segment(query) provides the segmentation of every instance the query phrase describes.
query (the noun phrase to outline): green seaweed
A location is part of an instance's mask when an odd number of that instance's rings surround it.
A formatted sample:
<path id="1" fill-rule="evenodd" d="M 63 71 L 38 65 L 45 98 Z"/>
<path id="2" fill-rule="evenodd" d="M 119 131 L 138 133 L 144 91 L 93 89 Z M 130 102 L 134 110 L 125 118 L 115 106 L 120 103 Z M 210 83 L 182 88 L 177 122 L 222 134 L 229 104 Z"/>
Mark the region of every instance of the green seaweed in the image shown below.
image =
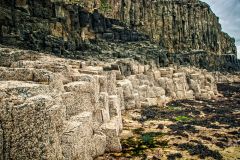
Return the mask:
<path id="1" fill-rule="evenodd" d="M 174 119 L 177 121 L 182 122 L 191 121 L 192 119 L 192 118 L 185 116 L 178 116 Z"/>
<path id="2" fill-rule="evenodd" d="M 101 5 L 99 9 L 104 13 L 110 11 L 112 10 L 110 9 L 112 9 L 110 5 L 109 5 L 107 0 L 101 0 Z"/>
<path id="3" fill-rule="evenodd" d="M 168 145 L 168 141 L 161 141 L 156 138 L 158 138 L 164 135 L 164 133 L 160 132 L 149 132 L 143 133 L 142 134 L 143 130 L 142 128 L 139 128 L 134 130 L 138 132 L 138 133 L 142 133 L 141 135 L 134 137 L 130 137 L 127 139 L 122 140 L 121 145 L 122 143 L 123 150 L 123 154 L 125 154 L 125 156 L 141 156 L 145 155 L 144 151 L 148 149 L 151 149 L 161 147 L 167 147 Z"/>

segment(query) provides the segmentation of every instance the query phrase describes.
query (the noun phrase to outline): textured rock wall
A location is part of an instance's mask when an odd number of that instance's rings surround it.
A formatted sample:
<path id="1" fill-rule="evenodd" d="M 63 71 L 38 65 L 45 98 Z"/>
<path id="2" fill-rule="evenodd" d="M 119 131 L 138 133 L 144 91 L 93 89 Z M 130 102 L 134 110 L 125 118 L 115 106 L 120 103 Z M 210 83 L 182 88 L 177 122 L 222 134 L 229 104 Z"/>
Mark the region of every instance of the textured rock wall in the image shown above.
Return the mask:
<path id="1" fill-rule="evenodd" d="M 108 33 L 107 30 L 112 30 L 112 32 L 116 33 L 115 38 L 124 40 L 143 39 L 147 37 L 143 35 L 140 35 L 136 32 L 134 32 L 129 29 L 124 29 L 120 27 L 120 29 L 115 29 L 111 28 L 113 23 L 121 23 L 116 20 L 107 19 L 96 10 L 93 11 L 94 7 L 98 7 L 99 3 L 92 1 L 74 1 L 70 3 L 69 1 L 56 1 L 44 0 L 40 1 L 32 0 L 20 0 L 16 1 L 0 0 L 1 7 L 0 26 L 0 39 L 1 43 L 36 50 L 42 50 L 52 52 L 59 55 L 65 54 L 69 54 L 68 51 L 82 50 L 86 49 L 85 45 L 90 39 L 90 41 L 100 37 L 103 38 L 110 39 L 115 35 L 112 33 Z M 132 37 L 129 33 L 133 33 Z"/>
<path id="2" fill-rule="evenodd" d="M 112 7 L 113 6 L 108 15 L 112 17 L 128 23 L 134 28 L 145 33 L 150 36 L 152 40 L 158 42 L 162 46 L 168 49 L 170 52 L 194 50 L 203 50 L 212 52 L 220 54 L 227 53 L 232 53 L 236 54 L 235 40 L 227 35 L 228 34 L 222 32 L 218 17 L 213 13 L 208 5 L 198 0 L 126 0 L 119 1 L 113 0 L 108 0 Z"/>
<path id="3" fill-rule="evenodd" d="M 88 1 L 80 0 L 76 1 L 58 0 L 44 0 L 40 1 L 34 0 L 1 0 L 0 30 L 1 32 L 1 43 L 14 45 L 39 50 L 45 50 L 53 52 L 57 54 L 64 54 L 66 50 L 71 51 L 80 50 L 84 49 L 84 41 L 98 38 L 102 38 L 110 40 L 134 41 L 149 38 L 153 41 L 159 43 L 160 46 L 167 49 L 171 53 L 180 51 L 199 50 L 203 50 L 217 54 L 231 53 L 236 54 L 236 48 L 234 43 L 234 39 L 230 38 L 227 34 L 222 32 L 217 18 L 210 9 L 208 5 L 197 0 L 173 0 L 169 1 L 163 0 L 100 0 L 94 0 Z M 100 11 L 103 15 L 99 14 Z"/>
<path id="4" fill-rule="evenodd" d="M 121 152 L 121 146 L 119 138 L 122 128 L 122 118 L 121 113 L 129 109 L 133 109 L 143 106 L 162 106 L 172 99 L 197 98 L 213 98 L 217 96 L 215 81 L 212 75 L 206 71 L 192 68 L 152 68 L 148 65 L 142 65 L 132 60 L 127 61 L 125 60 L 113 61 L 109 63 L 98 61 L 80 61 L 63 59 L 31 51 L 11 49 L 9 48 L 0 48 L 0 128 L 0 155 L 1 159 L 64 159 L 68 160 L 73 159 L 92 159 L 97 156 L 102 154 L 106 151 Z"/>
<path id="5" fill-rule="evenodd" d="M 227 72 L 223 73 L 219 72 L 214 72 L 213 77 L 214 75 L 215 80 L 219 83 L 239 83 L 240 81 L 240 74 L 239 72 L 233 73 L 235 74 L 225 73 Z"/>

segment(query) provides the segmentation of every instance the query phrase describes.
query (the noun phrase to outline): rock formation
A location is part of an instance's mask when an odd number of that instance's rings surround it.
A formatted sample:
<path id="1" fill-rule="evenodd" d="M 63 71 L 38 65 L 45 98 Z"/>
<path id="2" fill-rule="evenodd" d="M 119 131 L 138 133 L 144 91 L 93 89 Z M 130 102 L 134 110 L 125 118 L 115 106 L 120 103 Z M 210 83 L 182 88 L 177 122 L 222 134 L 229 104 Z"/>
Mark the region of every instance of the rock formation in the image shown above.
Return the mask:
<path id="1" fill-rule="evenodd" d="M 219 73 L 212 74 L 203 69 L 214 70 L 240 70 L 240 61 L 236 59 L 236 49 L 233 39 L 223 32 L 217 18 L 206 4 L 197 0 L 148 0 L 33 0 L 0 0 L 0 139 L 0 159 L 57 159 L 70 160 L 74 159 L 85 160 L 92 159 L 107 151 L 112 152 L 122 151 L 119 136 L 122 129 L 122 113 L 127 110 L 147 106 L 162 106 L 171 100 L 190 99 L 209 99 L 218 96 L 215 79 L 222 81 L 229 81 L 228 77 L 224 77 Z"/>
<path id="2" fill-rule="evenodd" d="M 173 0 L 169 1 L 165 0 L 124 0 L 120 1 L 112 0 L 80 0 L 76 1 L 62 0 L 44 0 L 40 1 L 36 0 L 1 0 L 0 31 L 0 43 L 7 45 L 12 45 L 29 49 L 49 51 L 59 55 L 68 55 L 69 53 L 82 51 L 89 48 L 89 41 L 93 43 L 100 39 L 105 39 L 111 41 L 132 41 L 149 40 L 159 45 L 160 49 L 166 49 L 170 55 L 179 55 L 181 56 L 193 51 L 200 51 L 199 57 L 204 58 L 208 55 L 213 55 L 214 60 L 216 55 L 223 59 L 227 56 L 233 56 L 232 61 L 236 61 L 236 48 L 234 40 L 225 33 L 221 31 L 221 26 L 218 21 L 218 19 L 207 4 L 196 0 Z M 232 65 L 224 67 L 230 69 L 237 65 L 230 61 Z"/>
<path id="3" fill-rule="evenodd" d="M 208 72 L 194 68 L 188 68 L 184 67 L 176 68 L 152 68 L 148 65 L 143 65 L 133 60 L 129 59 L 128 61 L 121 59 L 107 63 L 99 61 L 83 61 L 64 59 L 36 52 L 24 50 L 6 48 L 0 48 L 1 61 L 0 74 L 0 152 L 1 159 L 91 159 L 102 154 L 106 151 L 121 151 L 121 146 L 119 138 L 119 134 L 122 128 L 122 120 L 121 113 L 127 110 L 138 108 L 142 106 L 161 106 L 173 99 L 215 98 L 218 94 L 214 77 Z"/>
<path id="4" fill-rule="evenodd" d="M 112 18 L 127 22 L 132 27 L 150 36 L 151 40 L 158 42 L 162 47 L 166 48 L 173 53 L 179 51 L 199 50 L 203 50 L 213 52 L 220 54 L 227 53 L 232 53 L 236 54 L 236 50 L 235 43 L 234 39 L 230 37 L 225 33 L 221 32 L 221 26 L 219 23 L 218 18 L 211 10 L 209 6 L 205 3 L 201 2 L 197 0 L 170 0 L 172 1 L 164 0 L 123 0 L 119 2 L 115 0 L 109 0 L 112 9 L 110 9 L 109 14 Z"/>

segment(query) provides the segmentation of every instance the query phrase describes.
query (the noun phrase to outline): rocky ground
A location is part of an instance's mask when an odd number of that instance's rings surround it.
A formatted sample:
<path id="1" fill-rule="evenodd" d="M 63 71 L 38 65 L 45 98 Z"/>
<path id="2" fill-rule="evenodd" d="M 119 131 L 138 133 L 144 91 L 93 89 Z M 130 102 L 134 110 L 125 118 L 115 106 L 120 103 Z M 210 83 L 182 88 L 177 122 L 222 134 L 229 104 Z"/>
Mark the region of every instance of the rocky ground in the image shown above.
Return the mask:
<path id="1" fill-rule="evenodd" d="M 164 107 L 156 107 L 154 106 L 146 108 L 132 110 L 125 113 L 123 117 L 124 121 L 124 128 L 121 137 L 121 141 L 123 149 L 121 153 L 109 153 L 96 159 L 117 159 L 121 160 L 128 159 L 167 159 L 171 160 L 178 159 L 220 159 L 233 160 L 240 159 L 240 83 L 234 83 L 230 84 L 218 84 L 218 90 L 223 95 L 214 100 L 180 100 L 169 103 Z"/>
<path id="2" fill-rule="evenodd" d="M 0 159 L 67 159 L 90 160 L 107 152 L 119 152 L 122 148 L 120 141 L 120 134 L 122 131 L 122 113 L 138 108 L 157 105 L 161 106 L 173 99 L 213 98 L 218 95 L 214 75 L 204 70 L 191 67 L 177 67 L 159 68 L 148 65 L 144 65 L 130 59 L 123 59 L 104 61 L 90 60 L 71 60 L 29 50 L 22 50 L 5 47 L 0 48 Z"/>
<path id="3" fill-rule="evenodd" d="M 132 59 L 109 59 L 105 61 L 88 59 L 84 60 L 75 60 L 57 57 L 52 55 L 26 50 L 22 50 L 5 47 L 0 47 L 0 159 L 66 159 L 89 160 L 109 152 L 102 157 L 96 159 L 153 159 L 173 159 L 177 157 L 189 159 L 193 157 L 197 159 L 201 158 L 228 159 L 233 155 L 232 159 L 239 157 L 239 121 L 238 116 L 240 85 L 234 82 L 240 82 L 239 75 L 231 75 L 218 72 L 210 72 L 198 68 L 185 66 L 159 67 L 152 65 L 142 64 Z M 232 82 L 231 85 L 226 84 L 217 86 L 215 82 Z"/>

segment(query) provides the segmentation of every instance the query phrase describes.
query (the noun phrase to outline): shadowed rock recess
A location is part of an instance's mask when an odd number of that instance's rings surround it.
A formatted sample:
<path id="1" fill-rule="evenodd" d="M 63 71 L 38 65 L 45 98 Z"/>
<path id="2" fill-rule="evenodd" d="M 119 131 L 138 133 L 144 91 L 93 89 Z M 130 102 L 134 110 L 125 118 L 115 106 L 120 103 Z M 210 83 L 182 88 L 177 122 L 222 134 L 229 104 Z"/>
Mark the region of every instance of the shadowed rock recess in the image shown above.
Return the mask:
<path id="1" fill-rule="evenodd" d="M 141 125 L 149 118 L 154 119 L 166 114 L 161 111 L 161 106 L 166 106 L 171 102 L 191 102 L 197 100 L 196 104 L 203 104 L 219 98 L 217 82 L 231 83 L 240 82 L 239 72 L 225 74 L 216 71 L 239 71 L 240 63 L 236 58 L 236 48 L 233 39 L 223 32 L 217 18 L 212 12 L 207 4 L 196 0 L 81 0 L 0 0 L 0 156 L 0 160 L 26 160 L 30 159 L 63 160 L 89 160 L 97 158 L 107 152 L 118 152 L 125 151 L 126 144 L 121 145 L 121 137 L 124 124 L 132 123 L 128 126 Z M 203 157 L 223 157 L 202 144 L 188 144 L 184 142 L 177 148 L 191 150 L 192 146 L 199 149 L 194 155 L 202 151 L 207 152 Z M 125 123 L 122 117 L 142 108 L 143 112 L 141 117 L 130 117 L 139 123 L 128 121 L 128 116 Z M 191 113 L 186 111 L 188 117 L 180 115 L 181 111 L 169 114 L 169 116 L 174 115 L 178 121 L 191 120 Z M 239 129 L 238 118 L 233 120 L 234 128 Z M 172 124 L 171 129 L 174 134 L 179 127 Z M 149 135 L 144 135 L 144 141 L 148 143 Z M 232 86 L 232 89 L 238 93 L 238 87 Z M 180 157 L 177 153 L 168 157 Z M 157 145 L 166 146 L 168 142 Z M 234 115 L 238 117 L 239 109 Z M 210 114 L 211 108 L 207 108 Z M 160 129 L 165 127 L 159 125 Z M 235 105 L 239 105 L 237 100 Z"/>

